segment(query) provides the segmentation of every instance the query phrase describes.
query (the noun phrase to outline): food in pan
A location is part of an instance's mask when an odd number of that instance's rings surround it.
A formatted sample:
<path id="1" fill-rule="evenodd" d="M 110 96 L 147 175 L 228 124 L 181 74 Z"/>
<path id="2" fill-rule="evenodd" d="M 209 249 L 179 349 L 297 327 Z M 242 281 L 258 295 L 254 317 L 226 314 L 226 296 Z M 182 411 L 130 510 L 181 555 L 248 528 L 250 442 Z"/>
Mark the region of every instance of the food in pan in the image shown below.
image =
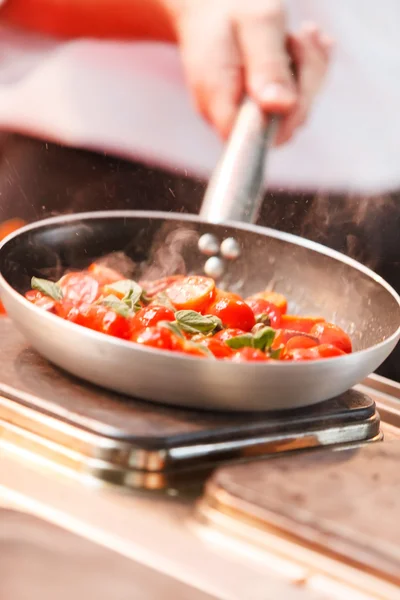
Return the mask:
<path id="1" fill-rule="evenodd" d="M 234 293 L 218 289 L 214 280 L 204 276 L 171 276 L 155 281 L 137 283 L 100 264 L 95 263 L 83 271 L 67 273 L 57 283 L 32 277 L 32 289 L 25 294 L 26 299 L 42 309 L 53 313 L 62 318 L 93 330 L 145 346 L 195 356 L 236 362 L 309 361 L 340 356 L 352 352 L 352 340 L 341 328 L 318 317 L 289 315 L 287 299 L 277 292 L 264 291 L 245 299 Z"/>

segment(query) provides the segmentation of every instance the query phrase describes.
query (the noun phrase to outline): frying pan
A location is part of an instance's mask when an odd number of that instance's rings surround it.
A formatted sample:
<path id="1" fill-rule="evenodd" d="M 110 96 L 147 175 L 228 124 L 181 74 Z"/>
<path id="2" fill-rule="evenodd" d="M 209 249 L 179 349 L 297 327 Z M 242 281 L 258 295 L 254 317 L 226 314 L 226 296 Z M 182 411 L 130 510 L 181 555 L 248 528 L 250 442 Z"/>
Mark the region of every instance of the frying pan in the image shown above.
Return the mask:
<path id="1" fill-rule="evenodd" d="M 265 148 L 276 124 L 258 112 L 252 103 L 245 102 L 225 154 L 209 187 L 200 216 L 144 211 L 108 211 L 51 218 L 25 227 L 7 238 L 0 248 L 0 287 L 2 299 L 8 314 L 36 350 L 54 364 L 82 379 L 134 397 L 185 407 L 233 411 L 260 411 L 296 408 L 314 404 L 337 396 L 362 380 L 382 363 L 394 348 L 400 337 L 400 298 L 386 282 L 361 264 L 321 245 L 294 236 L 244 222 L 253 220 L 257 214 Z M 352 336 L 355 352 L 342 357 L 302 363 L 235 363 L 197 358 L 140 346 L 92 331 L 61 319 L 38 308 L 24 299 L 23 294 L 30 286 L 30 277 L 58 278 L 67 269 L 81 269 L 100 257 L 120 252 L 127 257 L 135 279 L 159 277 L 176 272 L 203 273 L 205 257 L 198 249 L 198 239 L 205 233 L 211 233 L 220 241 L 233 236 L 241 249 L 240 258 L 227 264 L 221 284 L 246 296 L 273 284 L 275 290 L 293 299 L 290 312 L 321 315 L 346 329 Z"/>

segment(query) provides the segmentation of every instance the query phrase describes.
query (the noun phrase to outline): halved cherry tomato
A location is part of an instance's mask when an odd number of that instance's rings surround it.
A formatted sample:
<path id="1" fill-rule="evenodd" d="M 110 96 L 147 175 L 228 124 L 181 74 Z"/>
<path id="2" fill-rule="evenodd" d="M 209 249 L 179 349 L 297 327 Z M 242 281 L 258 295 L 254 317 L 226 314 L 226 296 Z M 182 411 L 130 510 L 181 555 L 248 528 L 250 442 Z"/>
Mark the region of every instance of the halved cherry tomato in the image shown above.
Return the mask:
<path id="1" fill-rule="evenodd" d="M 289 341 L 293 338 L 304 338 L 309 340 L 313 343 L 313 347 L 319 344 L 319 342 L 317 338 L 308 334 L 293 330 L 283 330 L 281 329 L 276 332 L 275 338 L 272 345 L 273 350 L 287 345 Z M 308 346 L 306 347 L 312 347 L 307 345 L 308 341 L 304 343 Z"/>
<path id="2" fill-rule="evenodd" d="M 220 318 L 224 326 L 228 328 L 238 328 L 249 332 L 255 324 L 255 319 L 254 314 L 250 307 L 242 300 L 238 300 L 229 296 L 221 298 L 209 306 L 206 313 Z"/>
<path id="3" fill-rule="evenodd" d="M 41 292 L 37 290 L 29 290 L 25 295 L 25 297 L 28 301 L 45 310 L 50 312 L 54 310 L 56 303 L 53 299 L 45 295 Z"/>
<path id="4" fill-rule="evenodd" d="M 287 329 L 296 331 L 304 333 L 310 333 L 312 327 L 318 323 L 326 322 L 323 318 L 315 317 L 304 317 L 296 315 L 282 315 L 281 326 L 282 329 Z"/>
<path id="5" fill-rule="evenodd" d="M 100 287 L 97 280 L 86 272 L 73 272 L 65 274 L 60 280 L 59 284 L 63 293 L 63 297 L 64 299 L 76 304 L 85 303 L 89 304 L 95 301 L 99 295 Z"/>
<path id="6" fill-rule="evenodd" d="M 262 315 L 267 315 L 270 320 L 270 325 L 275 329 L 280 327 L 282 317 L 282 313 L 280 309 L 275 305 L 269 301 L 262 298 L 251 298 L 247 300 L 246 299 L 246 303 L 252 310 L 256 319 Z"/>
<path id="7" fill-rule="evenodd" d="M 74 322 L 90 329 L 123 339 L 129 339 L 131 330 L 129 320 L 110 309 L 104 306 L 98 305 L 90 305 L 84 304 L 79 307 L 78 313 L 74 315 Z"/>
<path id="8" fill-rule="evenodd" d="M 148 327 L 154 326 L 161 321 L 175 321 L 175 315 L 173 311 L 164 306 L 154 305 L 150 305 L 143 308 L 137 312 L 131 320 L 132 336 Z"/>
<path id="9" fill-rule="evenodd" d="M 79 312 L 80 307 L 73 303 L 67 300 L 63 300 L 62 302 L 56 303 L 55 308 L 55 313 L 63 319 L 68 320 L 72 322 L 76 322 Z M 85 305 L 81 305 L 82 309 L 83 309 Z"/>
<path id="10" fill-rule="evenodd" d="M 288 340 L 285 347 L 287 352 L 296 349 L 301 349 L 314 348 L 320 343 L 315 339 L 306 335 L 297 335 L 299 336 L 294 336 Z"/>
<path id="11" fill-rule="evenodd" d="M 319 339 L 320 344 L 331 344 L 346 353 L 352 353 L 352 343 L 350 338 L 346 332 L 336 325 L 329 323 L 324 322 L 316 324 L 309 333 Z"/>
<path id="12" fill-rule="evenodd" d="M 0 240 L 2 240 L 15 231 L 27 224 L 24 220 L 17 218 L 13 218 L 15 219 L 11 219 L 4 222 L 0 225 Z"/>
<path id="13" fill-rule="evenodd" d="M 182 341 L 169 330 L 165 327 L 161 327 L 153 326 L 154 327 L 149 327 L 133 336 L 132 341 L 147 346 L 160 349 L 169 350 L 180 350 L 183 346 Z"/>
<path id="14" fill-rule="evenodd" d="M 201 276 L 189 276 L 182 279 L 178 280 L 166 289 L 166 294 L 174 306 L 179 310 L 192 310 L 200 312 L 209 305 L 215 294 L 215 283 L 213 279 Z"/>
<path id="15" fill-rule="evenodd" d="M 228 328 L 220 331 L 216 333 L 213 337 L 213 339 L 219 340 L 224 342 L 232 338 L 240 336 L 246 333 L 244 330 L 236 328 Z"/>
<path id="16" fill-rule="evenodd" d="M 309 361 L 328 358 L 336 357 L 345 355 L 345 352 L 344 352 L 332 345 L 328 344 L 324 344 L 311 348 L 307 348 L 295 349 L 289 352 L 286 352 L 284 356 L 284 360 L 299 361 Z"/>
<path id="17" fill-rule="evenodd" d="M 124 279 L 123 275 L 112 269 L 101 264 L 96 263 L 92 263 L 88 268 L 88 272 L 99 284 L 101 288 L 105 285 L 115 283 Z"/>
<path id="18" fill-rule="evenodd" d="M 269 302 L 275 306 L 280 310 L 281 314 L 285 314 L 287 311 L 288 305 L 286 297 L 282 294 L 275 292 L 266 290 L 256 294 L 246 299 L 246 301 L 256 299 L 263 299 Z"/>
<path id="19" fill-rule="evenodd" d="M 173 284 L 186 278 L 182 275 L 174 275 L 172 276 L 168 276 L 157 280 L 151 281 L 144 281 L 138 282 L 144 291 L 145 290 L 147 297 L 151 298 L 165 291 L 169 287 Z"/>
<path id="20" fill-rule="evenodd" d="M 233 353 L 232 349 L 226 344 L 222 341 L 214 338 L 216 337 L 212 337 L 210 338 L 206 338 L 199 343 L 208 348 L 215 357 L 220 359 L 224 358 L 228 358 L 232 357 Z"/>
<path id="21" fill-rule="evenodd" d="M 177 348 L 177 351 L 183 353 L 187 355 L 194 356 L 202 358 L 207 358 L 207 354 L 203 350 L 200 345 L 199 345 L 195 343 L 191 343 L 190 341 L 184 341 L 181 346 Z"/>
<path id="22" fill-rule="evenodd" d="M 235 352 L 232 361 L 235 362 L 266 362 L 270 360 L 261 350 L 248 347 L 245 347 Z"/>

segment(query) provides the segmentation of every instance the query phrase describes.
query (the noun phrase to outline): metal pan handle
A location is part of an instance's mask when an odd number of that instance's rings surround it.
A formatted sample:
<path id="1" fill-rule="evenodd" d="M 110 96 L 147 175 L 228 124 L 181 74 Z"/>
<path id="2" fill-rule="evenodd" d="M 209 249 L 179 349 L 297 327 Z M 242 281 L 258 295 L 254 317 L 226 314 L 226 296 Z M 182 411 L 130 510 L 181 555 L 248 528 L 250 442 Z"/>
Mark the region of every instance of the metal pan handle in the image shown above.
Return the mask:
<path id="1" fill-rule="evenodd" d="M 262 201 L 265 163 L 267 151 L 275 136 L 278 120 L 276 116 L 267 117 L 253 100 L 246 98 L 242 104 L 230 137 L 223 154 L 211 178 L 205 194 L 200 213 L 201 218 L 206 221 L 217 224 L 229 221 L 252 223 L 257 219 Z"/>

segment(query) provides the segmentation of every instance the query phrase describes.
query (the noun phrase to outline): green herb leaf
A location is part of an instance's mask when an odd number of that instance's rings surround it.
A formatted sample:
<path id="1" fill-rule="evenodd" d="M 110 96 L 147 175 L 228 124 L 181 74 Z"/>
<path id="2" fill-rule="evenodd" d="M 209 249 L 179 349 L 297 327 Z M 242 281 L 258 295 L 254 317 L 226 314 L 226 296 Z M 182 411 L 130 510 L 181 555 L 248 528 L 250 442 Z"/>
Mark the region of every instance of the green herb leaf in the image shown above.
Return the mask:
<path id="1" fill-rule="evenodd" d="M 168 329 L 180 338 L 184 339 L 184 335 L 177 322 L 176 321 L 170 322 L 172 321 L 159 321 L 157 325 L 161 327 L 164 327 Z"/>
<path id="2" fill-rule="evenodd" d="M 205 315 L 205 318 L 210 319 L 215 325 L 215 331 L 219 331 L 223 329 L 223 325 L 222 321 L 219 317 L 212 315 Z"/>
<path id="3" fill-rule="evenodd" d="M 271 324 L 271 320 L 269 315 L 265 313 L 262 313 L 256 316 L 256 323 L 262 323 L 268 326 Z"/>
<path id="4" fill-rule="evenodd" d="M 165 292 L 160 292 L 160 293 L 150 299 L 150 303 L 152 304 L 159 305 L 163 306 L 175 312 L 176 310 Z"/>
<path id="5" fill-rule="evenodd" d="M 274 350 L 270 350 L 269 353 L 270 358 L 274 359 L 275 360 L 279 360 L 283 349 L 282 347 Z"/>
<path id="6" fill-rule="evenodd" d="M 61 287 L 57 283 L 47 280 L 39 278 L 32 277 L 31 282 L 31 288 L 41 292 L 45 295 L 51 298 L 57 302 L 59 302 L 63 299 L 63 295 Z"/>
<path id="7" fill-rule="evenodd" d="M 191 347 L 199 349 L 203 354 L 209 358 L 215 359 L 215 357 L 211 351 L 205 346 L 200 343 L 196 343 L 191 341 L 187 341 L 185 345 L 186 349 Z"/>
<path id="8" fill-rule="evenodd" d="M 107 290 L 112 293 L 117 293 L 123 296 L 123 301 L 130 304 L 132 307 L 138 303 L 142 295 L 143 291 L 140 285 L 134 281 L 129 279 L 125 279 L 112 284 L 106 286 Z"/>
<path id="9" fill-rule="evenodd" d="M 222 324 L 218 318 L 211 316 L 204 316 L 195 311 L 189 310 L 180 310 L 175 313 L 176 320 L 183 331 L 193 334 L 202 333 L 207 334 L 213 331 Z"/>
<path id="10" fill-rule="evenodd" d="M 275 330 L 270 327 L 266 327 L 254 334 L 253 341 L 253 347 L 263 351 L 270 348 L 275 338 L 276 333 Z"/>
<path id="11" fill-rule="evenodd" d="M 101 300 L 100 299 L 100 304 L 109 308 L 113 310 L 118 314 L 126 318 L 132 314 L 132 310 L 124 301 L 120 300 L 117 296 L 113 295 L 109 295 Z"/>
<path id="12" fill-rule="evenodd" d="M 244 334 L 239 336 L 233 337 L 225 341 L 225 342 L 230 348 L 235 349 L 240 349 L 246 347 L 254 347 L 254 337 L 250 334 Z"/>

